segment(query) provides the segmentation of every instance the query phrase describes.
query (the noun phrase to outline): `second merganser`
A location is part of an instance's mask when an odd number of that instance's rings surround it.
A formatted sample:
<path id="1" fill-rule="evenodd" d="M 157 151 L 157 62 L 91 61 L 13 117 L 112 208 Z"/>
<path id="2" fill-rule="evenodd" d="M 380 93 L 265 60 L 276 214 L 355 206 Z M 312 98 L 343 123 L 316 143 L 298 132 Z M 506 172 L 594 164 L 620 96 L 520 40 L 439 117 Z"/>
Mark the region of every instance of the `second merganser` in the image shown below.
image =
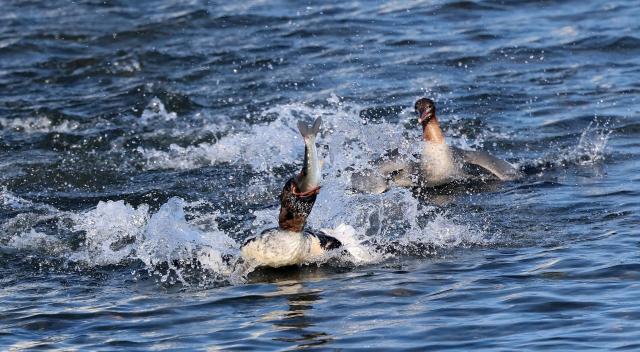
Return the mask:
<path id="1" fill-rule="evenodd" d="M 456 180 L 463 180 L 472 176 L 478 171 L 492 176 L 502 181 L 508 181 L 520 178 L 521 174 L 515 167 L 503 160 L 499 159 L 484 151 L 476 151 L 466 150 L 447 145 L 437 117 L 435 104 L 431 99 L 421 98 L 414 104 L 415 112 L 419 115 L 418 122 L 422 128 L 423 144 L 419 163 L 412 162 L 395 157 L 376 163 L 373 169 L 368 169 L 352 174 L 351 181 L 354 189 L 370 193 L 380 193 L 386 191 L 392 183 L 402 187 L 414 186 L 434 187 L 446 184 Z"/>
<path id="2" fill-rule="evenodd" d="M 508 162 L 497 158 L 486 152 L 465 150 L 447 145 L 437 117 L 435 103 L 429 98 L 420 98 L 414 105 L 415 111 L 419 116 L 418 121 L 422 127 L 424 145 L 422 153 L 420 167 L 424 184 L 429 187 L 441 185 L 455 180 L 469 176 L 465 170 L 469 165 L 474 165 L 483 169 L 502 181 L 510 181 L 521 177 L 520 172 Z"/>

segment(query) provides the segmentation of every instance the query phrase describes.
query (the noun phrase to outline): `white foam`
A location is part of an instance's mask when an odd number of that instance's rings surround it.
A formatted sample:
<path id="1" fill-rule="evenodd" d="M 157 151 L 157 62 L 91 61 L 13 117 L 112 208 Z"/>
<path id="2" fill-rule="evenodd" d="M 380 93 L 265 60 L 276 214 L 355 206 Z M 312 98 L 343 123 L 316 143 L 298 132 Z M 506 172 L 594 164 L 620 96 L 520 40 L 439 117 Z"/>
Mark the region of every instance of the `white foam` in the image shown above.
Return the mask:
<path id="1" fill-rule="evenodd" d="M 360 265 L 377 263 L 382 261 L 388 257 L 385 252 L 381 252 L 365 244 L 366 238 L 357 232 L 352 226 L 345 224 L 341 224 L 334 228 L 329 228 L 321 229 L 326 233 L 334 237 L 340 241 L 344 247 L 341 248 L 348 252 L 348 257 L 343 257 L 342 259 L 352 262 L 353 264 Z"/>
<path id="2" fill-rule="evenodd" d="M 0 126 L 4 129 L 10 129 L 24 133 L 30 134 L 33 133 L 48 133 L 50 132 L 67 133 L 71 132 L 79 128 L 80 124 L 75 121 L 65 120 L 55 125 L 50 119 L 44 116 L 35 116 L 37 117 L 17 118 L 10 119 L 4 118 L 0 118 Z"/>
<path id="3" fill-rule="evenodd" d="M 117 264 L 134 255 L 137 246 L 143 239 L 143 234 L 148 216 L 148 205 L 142 205 L 136 209 L 122 201 L 100 201 L 96 208 L 73 216 L 74 225 L 72 230 L 85 232 L 84 244 L 79 251 L 72 254 L 70 259 L 74 261 L 80 261 L 92 266 Z"/>
<path id="4" fill-rule="evenodd" d="M 298 132 L 292 129 L 293 124 L 285 124 L 280 119 L 270 123 L 253 125 L 245 131 L 233 132 L 220 138 L 212 143 L 200 143 L 195 145 L 183 147 L 173 144 L 166 150 L 139 147 L 137 150 L 146 160 L 147 169 L 189 169 L 221 163 L 234 163 L 247 164 L 257 171 L 269 171 L 286 163 L 292 163 L 298 160 L 298 153 L 302 149 Z"/>
<path id="5" fill-rule="evenodd" d="M 209 143 L 203 143 L 195 146 L 182 147 L 175 144 L 171 144 L 168 150 L 164 151 L 151 148 L 138 147 L 136 151 L 144 156 L 146 169 L 150 170 L 159 169 L 174 169 L 187 170 L 196 168 L 215 163 L 217 159 L 210 157 L 213 155 L 223 156 L 227 152 L 223 148 L 219 148 Z M 224 157 L 219 159 L 224 161 Z"/>
<path id="6" fill-rule="evenodd" d="M 30 229 L 29 232 L 22 233 L 16 236 L 13 236 L 8 242 L 7 246 L 14 249 L 32 251 L 36 252 L 44 248 L 47 248 L 47 254 L 61 254 L 65 252 L 66 248 L 60 239 L 52 235 L 48 235 L 37 231 L 34 229 Z"/>
<path id="7" fill-rule="evenodd" d="M 163 263 L 167 263 L 171 266 L 176 261 L 189 263 L 195 261 L 200 265 L 208 270 L 227 276 L 231 273 L 233 268 L 225 262 L 224 255 L 231 254 L 236 254 L 238 246 L 235 241 L 222 232 L 216 229 L 205 232 L 192 226 L 185 220 L 184 201 L 179 198 L 171 198 L 159 209 L 157 213 L 153 214 L 147 223 L 141 243 L 138 247 L 137 257 L 150 267 Z"/>
<path id="8" fill-rule="evenodd" d="M 173 120 L 177 118 L 177 114 L 175 112 L 171 112 L 167 111 L 164 105 L 158 97 L 153 97 L 144 110 L 140 118 L 142 123 L 147 123 L 153 120 L 160 120 L 169 121 Z"/>
<path id="9" fill-rule="evenodd" d="M 345 238 L 346 243 L 352 244 L 359 248 L 355 250 L 354 257 L 361 257 L 357 252 L 364 250 L 374 263 L 389 256 L 384 254 L 395 252 L 398 246 L 413 247 L 420 245 L 430 249 L 418 254 L 427 255 L 433 254 L 431 250 L 449 249 L 461 246 L 487 245 L 495 242 L 497 238 L 485 234 L 483 230 L 453 215 L 438 213 L 436 207 L 424 205 L 406 189 L 396 188 L 379 195 L 352 194 L 346 197 L 346 202 L 334 202 L 329 194 L 327 198 L 320 198 L 310 219 L 310 227 L 335 224 L 335 229 L 343 229 L 337 233 L 351 234 L 350 230 L 345 232 L 344 224 L 349 224 L 353 229 L 352 238 Z M 419 220 L 428 217 L 429 221 Z M 337 237 L 342 241 L 343 237 Z"/>
<path id="10" fill-rule="evenodd" d="M 497 236 L 487 234 L 481 229 L 463 223 L 465 219 L 460 219 L 455 216 L 444 214 L 436 214 L 434 218 L 422 227 L 421 232 L 411 232 L 401 239 L 408 245 L 415 244 L 433 245 L 436 248 L 444 248 L 448 249 L 473 246 L 483 246 L 492 244 L 496 242 Z"/>
<path id="11" fill-rule="evenodd" d="M 419 128 L 409 132 L 399 124 L 386 122 L 372 123 L 362 120 L 359 115 L 362 107 L 352 103 L 345 104 L 333 93 L 327 100 L 330 105 L 316 106 L 298 102 L 273 106 L 261 112 L 259 118 L 270 122 L 248 125 L 238 125 L 226 131 L 223 136 L 213 141 L 184 146 L 173 144 L 163 149 L 139 147 L 136 150 L 144 160 L 144 164 L 147 169 L 175 169 L 186 170 L 223 163 L 237 164 L 250 166 L 254 171 L 268 175 L 276 168 L 286 165 L 301 163 L 304 146 L 295 126 L 300 119 L 310 121 L 318 117 L 323 117 L 323 125 L 318 141 L 324 162 L 323 171 L 326 177 L 335 178 L 327 182 L 339 181 L 347 183 L 347 176 L 337 180 L 336 176 L 345 174 L 345 170 L 361 170 L 368 167 L 368 163 L 395 148 L 404 159 L 412 159 L 412 155 L 419 154 L 420 138 Z M 478 136 L 470 138 L 459 129 L 451 128 L 446 130 L 450 136 L 449 140 L 452 145 L 473 149 L 480 147 L 485 139 L 494 137 L 509 138 L 506 134 L 489 129 L 482 129 Z M 400 113 L 401 119 L 413 119 L 413 113 L 408 109 Z M 152 105 L 156 105 L 163 109 L 162 103 L 156 100 Z M 147 109 L 142 115 L 147 117 Z"/>
<path id="12" fill-rule="evenodd" d="M 184 268 L 197 267 L 213 280 L 240 283 L 255 267 L 238 265 L 240 245 L 216 226 L 215 215 L 195 214 L 200 216 L 192 221 L 186 221 L 185 207 L 199 205 L 199 203 L 187 203 L 179 198 L 171 198 L 153 214 L 146 203 L 135 207 L 121 200 L 100 202 L 95 208 L 79 213 L 60 212 L 51 207 L 40 207 L 4 191 L 3 198 L 12 200 L 7 203 L 20 209 L 26 208 L 47 210 L 45 214 L 25 213 L 14 217 L 17 223 L 34 225 L 44 220 L 56 218 L 60 224 L 71 223 L 69 230 L 83 234 L 84 240 L 78 248 L 72 248 L 54 235 L 45 234 L 32 228 L 25 231 L 18 230 L 5 241 L 7 247 L 18 250 L 39 251 L 46 255 L 53 255 L 90 267 L 121 264 L 138 260 L 151 272 L 159 274 L 162 281 L 173 278 L 187 285 Z M 489 243 L 480 231 L 474 230 L 468 225 L 453 222 L 448 216 L 438 215 L 425 226 L 419 224 L 418 218 L 433 211 L 432 207 L 424 207 L 405 189 L 396 189 L 374 198 L 370 195 L 352 195 L 343 200 L 320 199 L 309 223 L 310 228 L 321 229 L 343 243 L 348 255 L 344 256 L 342 250 L 332 252 L 317 262 L 348 263 L 359 265 L 367 265 L 380 262 L 391 257 L 392 246 L 426 244 L 442 248 Z M 278 211 L 276 207 L 253 212 L 256 217 L 251 232 L 258 233 L 263 229 L 277 226 Z M 157 271 L 157 266 L 167 265 L 168 270 Z M 2 225 L 5 232 L 10 227 L 8 222 Z"/>
<path id="13" fill-rule="evenodd" d="M 39 252 L 44 255 L 53 255 L 87 267 L 93 267 L 122 264 L 131 261 L 140 260 L 150 272 L 155 272 L 158 265 L 164 264 L 168 265 L 169 270 L 162 273 L 161 280 L 167 280 L 171 275 L 175 275 L 184 283 L 188 282 L 182 277 L 183 267 L 196 267 L 214 276 L 216 280 L 241 281 L 243 273 L 236 274 L 234 270 L 238 255 L 238 244 L 218 228 L 214 220 L 208 217 L 205 226 L 197 226 L 186 221 L 184 207 L 188 205 L 181 198 L 171 198 L 154 213 L 149 212 L 149 206 L 145 204 L 135 207 L 122 201 L 102 201 L 94 208 L 87 211 L 75 213 L 61 212 L 52 207 L 38 205 L 15 196 L 4 189 L 1 193 L 4 205 L 12 209 L 44 211 L 44 214 L 28 212 L 20 214 L 2 224 L 3 232 L 8 235 L 4 240 L 6 247 L 16 250 L 26 250 Z M 55 218 L 68 229 L 82 235 L 84 239 L 78 248 L 72 248 L 56 236 L 43 233 L 32 228 L 37 224 Z"/>
<path id="14" fill-rule="evenodd" d="M 338 97 L 332 95 L 329 100 L 333 105 L 321 107 L 300 103 L 292 103 L 271 107 L 260 113 L 260 119 L 272 120 L 271 122 L 241 126 L 232 130 L 216 141 L 183 147 L 176 145 L 171 145 L 168 150 L 159 150 L 151 148 L 137 148 L 145 160 L 147 167 L 155 169 L 175 168 L 188 169 L 222 163 L 238 163 L 248 165 L 258 172 L 266 172 L 286 164 L 299 163 L 304 149 L 300 134 L 295 126 L 300 119 L 311 121 L 320 115 L 323 119 L 322 135 L 319 139 L 319 143 L 330 147 L 325 165 L 325 171 L 329 167 L 328 163 L 347 160 L 346 158 L 337 158 L 336 155 L 347 155 L 367 161 L 366 154 L 384 152 L 389 145 L 407 146 L 402 137 L 402 129 L 388 124 L 370 124 L 365 127 L 358 115 L 359 106 L 341 104 Z M 385 136 L 385 138 L 370 138 L 373 136 Z"/>

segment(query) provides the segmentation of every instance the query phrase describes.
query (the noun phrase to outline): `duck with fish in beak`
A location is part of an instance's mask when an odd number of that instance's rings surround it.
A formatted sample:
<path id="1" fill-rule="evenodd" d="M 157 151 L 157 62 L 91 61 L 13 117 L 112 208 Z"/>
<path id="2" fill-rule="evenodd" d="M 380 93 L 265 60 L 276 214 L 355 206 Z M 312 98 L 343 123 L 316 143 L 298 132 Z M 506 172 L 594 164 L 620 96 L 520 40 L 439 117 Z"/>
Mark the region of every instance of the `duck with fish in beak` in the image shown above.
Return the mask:
<path id="1" fill-rule="evenodd" d="M 267 230 L 260 234 L 247 240 L 241 248 L 241 255 L 244 260 L 257 266 L 276 268 L 315 262 L 322 258 L 329 251 L 341 248 L 342 244 L 339 240 L 322 232 L 306 230 L 305 225 L 314 205 L 316 198 L 320 191 L 321 167 L 316 145 L 316 137 L 320 130 L 321 118 L 317 118 L 311 127 L 300 121 L 298 127 L 305 144 L 305 150 L 303 168 L 299 174 L 289 179 L 285 184 L 280 195 L 280 210 L 277 228 Z"/>

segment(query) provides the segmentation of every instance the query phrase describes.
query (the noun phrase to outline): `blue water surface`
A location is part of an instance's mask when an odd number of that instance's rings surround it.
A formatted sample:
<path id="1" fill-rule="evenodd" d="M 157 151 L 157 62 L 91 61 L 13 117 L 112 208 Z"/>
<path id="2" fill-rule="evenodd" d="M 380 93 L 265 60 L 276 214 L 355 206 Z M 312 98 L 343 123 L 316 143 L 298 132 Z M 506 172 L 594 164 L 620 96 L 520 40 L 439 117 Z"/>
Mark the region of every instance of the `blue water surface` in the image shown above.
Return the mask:
<path id="1" fill-rule="evenodd" d="M 640 3 L 629 1 L 470 1 L 306 2 L 284 1 L 38 1 L 4 0 L 0 7 L 0 350 L 292 350 L 296 349 L 345 350 L 640 350 L 640 163 Z M 298 119 L 309 121 L 319 115 L 324 121 L 319 150 L 326 162 L 322 193 L 309 224 L 313 227 L 353 226 L 356 240 L 367 250 L 379 248 L 375 243 L 402 243 L 407 249 L 364 262 L 338 260 L 273 271 L 233 272 L 238 245 L 261 229 L 276 224 L 278 195 L 284 181 L 301 168 L 303 147 L 295 128 Z M 420 133 L 411 106 L 421 96 L 434 98 L 448 142 L 459 147 L 487 150 L 519 167 L 525 175 L 520 181 L 456 185 L 435 190 L 393 189 L 381 195 L 356 194 L 346 186 L 350 173 L 394 148 L 419 145 Z"/>

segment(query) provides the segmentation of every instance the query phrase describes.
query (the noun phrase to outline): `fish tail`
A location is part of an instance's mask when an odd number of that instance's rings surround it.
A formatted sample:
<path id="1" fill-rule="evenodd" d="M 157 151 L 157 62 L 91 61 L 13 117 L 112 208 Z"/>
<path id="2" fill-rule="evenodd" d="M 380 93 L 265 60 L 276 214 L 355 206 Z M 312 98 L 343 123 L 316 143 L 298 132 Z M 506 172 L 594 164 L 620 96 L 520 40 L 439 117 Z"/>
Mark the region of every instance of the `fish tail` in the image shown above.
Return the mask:
<path id="1" fill-rule="evenodd" d="M 302 136 L 306 139 L 310 137 L 315 137 L 319 132 L 322 121 L 321 117 L 318 117 L 314 122 L 312 126 L 309 126 L 304 122 L 300 120 L 298 123 L 298 128 Z"/>

